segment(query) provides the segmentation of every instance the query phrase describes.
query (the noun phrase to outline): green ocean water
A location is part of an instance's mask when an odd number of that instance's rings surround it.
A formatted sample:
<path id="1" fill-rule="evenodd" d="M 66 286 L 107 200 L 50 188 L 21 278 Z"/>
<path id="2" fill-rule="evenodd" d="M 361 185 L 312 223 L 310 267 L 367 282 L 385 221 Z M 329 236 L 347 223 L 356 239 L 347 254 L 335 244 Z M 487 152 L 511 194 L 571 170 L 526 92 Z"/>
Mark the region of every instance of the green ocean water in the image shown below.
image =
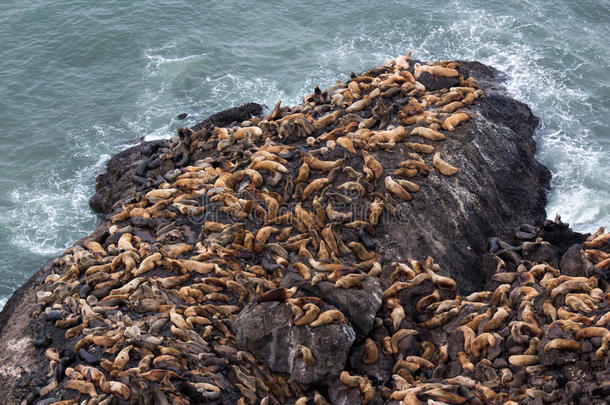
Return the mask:
<path id="1" fill-rule="evenodd" d="M 296 103 L 317 84 L 321 87 L 412 49 L 415 58 L 424 60 L 457 59 L 482 61 L 510 74 L 509 93 L 530 105 L 542 122 L 537 134 L 538 158 L 554 173 L 547 211 L 549 218 L 558 213 L 579 231 L 592 231 L 599 225 L 610 225 L 610 70 L 610 1 L 385 1 L 369 2 L 317 1 L 301 2 L 279 1 L 244 2 L 232 1 L 129 1 L 6 0 L 0 3 L 0 304 L 49 258 L 57 255 L 96 226 L 97 218 L 87 205 L 97 176 L 107 160 L 139 137 L 153 138 L 170 137 L 178 126 L 189 126 L 217 111 L 253 100 L 271 106 L 280 98 L 284 105 Z M 184 122 L 174 117 L 183 111 L 190 115 Z"/>

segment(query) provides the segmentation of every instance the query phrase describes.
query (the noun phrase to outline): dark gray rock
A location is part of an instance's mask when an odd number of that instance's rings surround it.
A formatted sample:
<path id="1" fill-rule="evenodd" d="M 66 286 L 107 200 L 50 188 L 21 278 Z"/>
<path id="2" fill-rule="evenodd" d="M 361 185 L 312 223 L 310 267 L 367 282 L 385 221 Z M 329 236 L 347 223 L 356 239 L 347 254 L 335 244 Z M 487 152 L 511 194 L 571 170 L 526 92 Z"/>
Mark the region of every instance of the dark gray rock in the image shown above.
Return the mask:
<path id="1" fill-rule="evenodd" d="M 534 239 L 536 235 L 532 233 L 520 231 L 517 231 L 515 234 L 515 238 L 520 240 L 524 240 L 528 241 Z"/>
<path id="2" fill-rule="evenodd" d="M 350 365 L 353 370 L 360 375 L 366 375 L 370 380 L 376 384 L 384 384 L 388 382 L 392 375 L 392 368 L 394 364 L 394 357 L 383 354 L 383 353 L 377 339 L 376 342 L 379 355 L 377 362 L 368 365 L 364 364 L 363 360 L 364 344 L 355 345 L 350 356 Z"/>
<path id="3" fill-rule="evenodd" d="M 317 383 L 324 383 L 339 375 L 344 368 L 350 348 L 355 339 L 355 332 L 349 323 L 342 324 L 334 323 L 316 327 L 303 326 L 297 327 L 293 325 L 291 312 L 286 304 L 275 302 L 264 302 L 242 310 L 235 324 L 237 345 L 242 349 L 250 351 L 274 371 L 289 374 L 293 380 L 305 386 Z M 308 367 L 300 355 L 298 345 L 303 345 L 311 350 L 316 360 L 316 364 Z"/>
<path id="4" fill-rule="evenodd" d="M 416 309 L 416 305 L 419 300 L 425 296 L 432 294 L 436 289 L 431 281 L 426 281 L 421 284 L 408 289 L 404 289 L 399 292 L 397 296 L 402 304 L 413 303 L 413 305 L 404 305 L 405 319 L 418 319 L 419 315 Z"/>
<path id="5" fill-rule="evenodd" d="M 526 105 L 508 97 L 502 86 L 505 77 L 494 69 L 478 63 L 461 62 L 460 72 L 464 77 L 473 76 L 485 94 L 468 112 L 475 118 L 457 127 L 446 140 L 435 146 L 445 160 L 459 169 L 459 175 L 447 177 L 432 171 L 413 200 L 399 205 L 396 216 L 384 222 L 378 236 L 379 251 L 388 262 L 403 260 L 407 258 L 424 259 L 428 256 L 434 257 L 441 267 L 441 274 L 449 274 L 457 281 L 459 293 L 468 293 L 482 288 L 491 275 L 484 273 L 479 265 L 481 255 L 486 250 L 488 237 L 497 236 L 497 230 L 513 229 L 524 223 L 538 226 L 545 218 L 546 193 L 550 178 L 550 172 L 535 159 L 536 146 L 532 136 L 539 122 Z M 403 157 L 395 153 L 382 163 L 387 167 L 396 167 Z"/>
<path id="6" fill-rule="evenodd" d="M 594 348 L 590 341 L 588 340 L 586 340 L 581 343 L 581 349 L 583 353 L 588 353 L 592 352 Z"/>
<path id="7" fill-rule="evenodd" d="M 417 80 L 424 85 L 428 91 L 435 91 L 440 89 L 453 87 L 458 85 L 459 81 L 458 77 L 439 77 L 437 78 L 424 71 Z"/>
<path id="8" fill-rule="evenodd" d="M 281 286 L 288 288 L 296 285 L 302 293 L 315 296 L 336 307 L 346 316 L 354 328 L 358 336 L 362 338 L 366 337 L 372 328 L 375 316 L 381 305 L 383 293 L 378 281 L 374 278 L 366 275 L 364 280 L 362 289 L 354 288 L 347 289 L 339 288 L 335 288 L 333 283 L 324 281 L 312 286 L 309 280 L 305 280 L 294 272 L 288 272 L 282 281 Z"/>
<path id="9" fill-rule="evenodd" d="M 354 405 L 363 404 L 364 399 L 358 388 L 352 388 L 342 384 L 338 379 L 329 386 L 328 392 L 330 399 L 333 405 Z M 378 391 L 376 392 L 373 398 L 367 403 L 370 405 L 383 405 L 384 401 Z"/>
<path id="10" fill-rule="evenodd" d="M 136 188 L 136 184 L 131 176 L 137 173 L 138 166 L 154 155 L 155 151 L 169 145 L 169 140 L 158 140 L 147 142 L 142 142 L 115 155 L 107 163 L 105 172 L 96 177 L 96 191 L 89 201 L 91 208 L 100 214 L 108 214 L 116 203 L 130 196 Z M 226 126 L 244 121 L 254 116 L 259 116 L 262 112 L 262 106 L 255 103 L 248 103 L 241 106 L 221 111 L 207 118 L 190 129 L 196 131 L 211 126 Z M 174 167 L 169 160 L 162 173 L 169 171 Z M 139 172 L 140 178 L 143 173 Z"/>
<path id="11" fill-rule="evenodd" d="M 341 405 L 362 404 L 362 396 L 357 388 L 353 388 L 347 387 L 337 380 L 329 389 L 329 394 L 332 405 Z"/>
<path id="12" fill-rule="evenodd" d="M 534 251 L 534 252 L 527 256 L 527 259 L 537 263 L 541 263 L 545 262 L 555 267 L 559 265 L 558 260 L 558 255 L 559 249 L 554 246 L 542 246 Z"/>
<path id="13" fill-rule="evenodd" d="M 498 339 L 497 337 L 495 347 L 488 346 L 490 347 L 487 347 L 487 353 L 486 357 L 491 361 L 492 361 L 505 352 L 504 343 L 504 339 Z"/>
<path id="14" fill-rule="evenodd" d="M 492 364 L 494 368 L 499 369 L 506 368 L 508 365 L 508 363 L 504 358 L 498 357 L 496 358 L 495 358 Z"/>
<path id="15" fill-rule="evenodd" d="M 584 267 L 582 261 L 580 251 L 584 246 L 581 244 L 575 244 L 570 246 L 561 259 L 560 265 L 560 269 L 561 273 L 570 276 L 586 276 Z"/>
<path id="16" fill-rule="evenodd" d="M 559 248 L 562 253 L 566 251 L 571 245 L 583 243 L 590 234 L 583 234 L 573 231 L 569 228 L 569 224 L 561 222 L 561 218 L 557 217 L 554 222 L 549 220 L 543 222 L 543 226 L 539 234 L 544 240 Z"/>
<path id="17" fill-rule="evenodd" d="M 433 170 L 413 200 L 398 205 L 395 216 L 385 215 L 376 229 L 375 243 L 380 262 L 387 268 L 389 263 L 407 258 L 424 259 L 430 255 L 440 264 L 441 273 L 451 275 L 457 282 L 460 293 L 477 290 L 484 285 L 490 274 L 479 266 L 480 256 L 487 246 L 487 239 L 498 232 L 526 223 L 538 226 L 545 217 L 545 195 L 550 179 L 549 172 L 536 161 L 533 134 L 538 122 L 527 106 L 509 98 L 501 82 L 507 77 L 494 69 L 478 63 L 463 62 L 459 70 L 464 77 L 473 76 L 486 95 L 466 110 L 474 119 L 461 125 L 442 142 L 435 146 L 445 160 L 459 168 L 459 176 L 443 177 Z M 264 303 L 245 310 L 235 324 L 240 345 L 270 363 L 272 369 L 290 374 L 293 379 L 306 385 L 318 382 L 328 384 L 343 369 L 357 330 L 362 337 L 369 331 L 379 306 L 376 294 L 369 295 L 380 288 L 367 280 L 362 291 L 349 291 L 343 298 L 319 291 L 314 295 L 323 296 L 342 310 L 353 326 L 334 324 L 313 328 L 292 326 L 290 312 L 286 306 Z M 136 192 L 141 192 L 165 175 L 162 171 L 187 164 L 180 154 L 187 155 L 191 131 L 198 131 L 197 140 L 205 141 L 209 125 L 225 126 L 261 114 L 261 105 L 249 104 L 213 116 L 189 130 L 183 130 L 172 140 L 141 143 L 115 156 L 108 162 L 105 173 L 98 176 L 95 195 L 90 203 L 95 210 L 106 215 Z M 14 294 L 0 315 L 0 362 L 10 373 L 0 374 L 0 384 L 8 389 L 0 391 L 0 403 L 11 403 L 7 398 L 22 398 L 31 387 L 44 385 L 47 361 L 28 341 L 39 336 L 30 315 L 35 306 L 35 293 L 50 270 L 44 267 Z M 316 366 L 307 368 L 294 352 L 297 344 L 309 347 L 318 361 Z M 17 393 L 13 387 L 14 379 L 22 370 L 35 373 L 31 384 Z M 552 224 L 542 230 L 551 242 L 565 240 L 567 230 Z M 402 302 L 414 308 L 417 298 L 430 293 L 427 287 L 414 288 L 411 295 L 398 295 Z M 403 149 L 381 160 L 386 173 L 395 168 L 404 158 Z M 423 75 L 422 79 L 429 88 L 453 85 Z M 458 361 L 448 362 L 447 377 L 462 371 Z M 213 145 L 202 142 L 197 153 L 218 156 L 217 151 L 208 149 Z M 439 331 L 455 330 L 455 322 L 443 326 Z M 108 228 L 108 220 L 103 220 L 98 230 Z M 576 234 L 570 244 L 582 242 Z M 199 159 L 194 152 L 186 161 Z M 431 166 L 431 156 L 426 156 L 427 163 Z M 107 235 L 99 235 L 99 240 L 105 240 Z M 419 317 L 415 312 L 406 316 Z M 65 340 L 53 340 L 65 344 Z"/>

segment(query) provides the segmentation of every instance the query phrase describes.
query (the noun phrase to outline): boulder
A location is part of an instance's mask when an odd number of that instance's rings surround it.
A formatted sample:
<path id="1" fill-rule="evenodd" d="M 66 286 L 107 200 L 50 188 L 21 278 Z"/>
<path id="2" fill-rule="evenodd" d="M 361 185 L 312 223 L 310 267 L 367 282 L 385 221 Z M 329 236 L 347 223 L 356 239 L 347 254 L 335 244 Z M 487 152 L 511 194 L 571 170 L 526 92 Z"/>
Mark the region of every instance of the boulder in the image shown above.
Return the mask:
<path id="1" fill-rule="evenodd" d="M 362 289 L 354 288 L 345 289 L 341 288 L 334 288 L 333 283 L 326 281 L 320 282 L 312 286 L 309 280 L 305 280 L 295 273 L 288 273 L 284 278 L 282 282 L 282 287 L 289 288 L 293 286 L 297 286 L 299 290 L 309 295 L 315 296 L 334 306 L 344 313 L 353 327 L 358 337 L 362 338 L 367 336 L 371 329 L 377 312 L 380 308 L 383 294 L 382 290 L 377 279 L 366 275 L 365 276 Z"/>
<path id="2" fill-rule="evenodd" d="M 295 326 L 292 321 L 292 315 L 288 306 L 283 303 L 275 302 L 263 302 L 243 310 L 237 319 L 235 324 L 237 332 L 236 338 L 238 346 L 243 350 L 249 351 L 262 361 L 273 371 L 283 373 L 290 374 L 291 379 L 305 386 L 331 381 L 335 377 L 344 369 L 349 350 L 356 337 L 354 330 L 349 323 L 333 323 L 316 327 L 304 326 Z M 312 353 L 315 360 L 315 366 L 307 365 L 301 354 L 300 345 L 308 348 Z"/>
<path id="3" fill-rule="evenodd" d="M 580 251 L 584 246 L 581 244 L 575 244 L 570 246 L 561 259 L 560 266 L 561 273 L 570 276 L 586 276 L 583 265 Z"/>

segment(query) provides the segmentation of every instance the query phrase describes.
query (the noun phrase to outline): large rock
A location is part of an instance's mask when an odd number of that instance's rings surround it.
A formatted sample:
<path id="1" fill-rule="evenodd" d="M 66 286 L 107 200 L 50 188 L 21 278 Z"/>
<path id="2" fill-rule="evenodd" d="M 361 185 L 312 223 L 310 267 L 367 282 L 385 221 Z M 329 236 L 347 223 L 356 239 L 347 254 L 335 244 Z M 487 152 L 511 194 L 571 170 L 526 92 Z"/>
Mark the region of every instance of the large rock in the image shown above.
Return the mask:
<path id="1" fill-rule="evenodd" d="M 369 336 L 377 347 L 378 353 L 378 357 L 377 361 L 371 364 L 366 364 L 363 362 L 364 350 L 364 342 L 359 344 L 355 344 L 351 351 L 349 360 L 351 368 L 360 375 L 366 375 L 374 384 L 379 385 L 385 384 L 390 380 L 392 373 L 392 367 L 394 363 L 394 359 L 392 355 L 385 355 L 379 342 L 382 342 L 385 337 L 390 335 L 382 325 L 374 328 Z"/>
<path id="2" fill-rule="evenodd" d="M 375 244 L 379 262 L 383 267 L 381 286 L 367 279 L 364 290 L 329 292 L 324 281 L 313 290 L 301 285 L 302 291 L 321 297 L 341 310 L 349 320 L 348 324 L 332 324 L 315 328 L 292 326 L 290 310 L 283 304 L 262 303 L 245 310 L 237 321 L 237 338 L 241 347 L 251 351 L 269 364 L 272 369 L 290 374 L 293 379 L 306 385 L 318 382 L 331 383 L 344 366 L 357 332 L 362 336 L 369 332 L 379 305 L 380 291 L 387 287 L 391 261 L 401 261 L 409 257 L 424 259 L 429 255 L 435 258 L 444 273 L 456 279 L 460 292 L 471 292 L 483 286 L 488 276 L 478 265 L 488 237 L 524 223 L 538 225 L 544 220 L 545 195 L 550 176 L 548 171 L 535 160 L 535 143 L 532 136 L 538 122 L 527 106 L 508 97 L 501 83 L 506 78 L 497 71 L 481 64 L 464 62 L 459 71 L 465 77 L 474 76 L 485 94 L 469 111 L 473 119 L 447 134 L 447 140 L 435 146 L 445 160 L 459 168 L 459 175 L 444 177 L 432 171 L 413 200 L 398 205 L 397 215 L 383 217 L 376 229 Z M 44 385 L 46 372 L 43 349 L 35 349 L 29 341 L 44 332 L 36 329 L 30 313 L 37 307 L 35 295 L 50 270 L 44 267 L 13 295 L 0 315 L 0 384 L 7 388 L 0 391 L 0 403 L 14 403 L 13 398 L 23 399 L 32 388 Z M 170 146 L 171 141 L 138 144 L 109 160 L 106 172 L 98 177 L 95 196 L 91 200 L 92 207 L 103 214 L 109 214 L 113 207 L 146 190 L 146 185 L 139 188 L 133 177 L 144 162 L 152 162 L 162 154 L 169 156 L 161 165 L 147 172 L 147 182 L 186 164 L 180 150 L 160 152 Z M 251 104 L 212 117 L 192 130 L 203 130 L 211 125 L 224 126 L 260 114 L 260 106 Z M 305 367 L 295 350 L 299 344 L 310 348 L 318 362 L 312 367 Z M 428 291 L 424 287 L 399 296 L 402 302 L 415 304 Z M 395 168 L 406 156 L 395 153 L 380 160 L 384 168 Z M 388 378 L 384 370 L 367 370 L 373 379 L 380 381 Z M 15 386 L 20 374 L 32 377 L 29 384 Z M 97 232 L 105 233 L 110 221 L 102 220 Z M 564 229 L 558 229 L 558 239 L 564 239 Z M 456 328 L 455 324 L 448 324 L 446 329 Z M 66 342 L 58 338 L 54 345 Z M 570 245 L 583 240 L 570 240 Z M 92 234 L 87 239 L 97 239 Z"/>
<path id="3" fill-rule="evenodd" d="M 570 276 L 576 276 L 574 277 L 586 276 L 583 265 L 580 251 L 584 246 L 581 244 L 575 244 L 569 247 L 561 259 L 560 266 L 561 273 Z"/>
<path id="4" fill-rule="evenodd" d="M 486 240 L 501 230 L 512 229 L 521 224 L 541 225 L 545 217 L 546 192 L 551 173 L 535 159 L 536 146 L 533 135 L 539 121 L 526 105 L 508 97 L 502 85 L 505 76 L 496 70 L 476 62 L 462 62 L 460 70 L 464 77 L 473 76 L 486 95 L 473 105 L 473 119 L 447 134 L 447 140 L 435 144 L 436 149 L 446 161 L 459 168 L 459 174 L 448 178 L 432 171 L 412 201 L 401 204 L 395 217 L 383 222 L 376 239 L 380 247 L 378 251 L 388 263 L 408 258 L 423 259 L 431 255 L 439 264 L 443 273 L 451 275 L 457 282 L 459 293 L 466 293 L 481 289 L 490 275 L 483 273 L 479 265 L 480 257 L 486 249 Z M 395 167 L 405 156 L 391 155 L 388 166 Z"/>
<path id="5" fill-rule="evenodd" d="M 238 346 L 244 350 L 248 350 L 261 360 L 275 372 L 287 373 L 295 381 L 306 386 L 317 383 L 325 383 L 337 376 L 344 368 L 350 348 L 355 339 L 355 331 L 349 323 L 333 323 L 317 327 L 303 326 L 298 327 L 293 325 L 291 312 L 286 304 L 275 302 L 263 302 L 241 312 L 235 324 L 237 332 L 236 338 Z M 310 349 L 316 361 L 315 366 L 308 366 L 300 354 L 299 346 L 304 346 Z"/>
<path id="6" fill-rule="evenodd" d="M 424 71 L 417 80 L 424 85 L 428 91 L 434 91 L 455 86 L 457 86 L 459 81 L 457 77 L 435 77 Z"/>
<path id="7" fill-rule="evenodd" d="M 374 278 L 366 275 L 361 289 L 355 288 L 344 289 L 342 288 L 335 288 L 333 283 L 325 281 L 320 282 L 312 286 L 309 280 L 305 280 L 295 273 L 287 273 L 282 282 L 282 286 L 289 288 L 293 286 L 297 286 L 299 290 L 308 295 L 319 297 L 324 301 L 338 308 L 347 317 L 357 333 L 358 337 L 362 338 L 366 337 L 372 328 L 375 316 L 381 305 L 383 293 L 378 281 Z"/>
<path id="8" fill-rule="evenodd" d="M 106 165 L 106 171 L 96 177 L 96 191 L 89 201 L 91 208 L 99 213 L 104 214 L 111 212 L 115 204 L 128 197 L 136 190 L 136 185 L 132 179 L 137 167 L 148 159 L 154 159 L 158 150 L 168 146 L 170 140 L 157 140 L 148 142 L 142 142 L 121 152 L 110 159 Z M 210 126 L 228 126 L 235 123 L 239 123 L 252 117 L 260 115 L 263 107 L 256 103 L 248 103 L 241 106 L 228 109 L 214 114 L 192 127 L 194 132 Z"/>
<path id="9" fill-rule="evenodd" d="M 347 405 L 364 404 L 364 399 L 358 388 L 352 388 L 344 386 L 338 379 L 332 384 L 331 384 L 328 390 L 328 394 L 333 405 Z M 384 401 L 379 393 L 376 393 L 375 395 L 367 405 L 380 405 L 384 404 Z"/>

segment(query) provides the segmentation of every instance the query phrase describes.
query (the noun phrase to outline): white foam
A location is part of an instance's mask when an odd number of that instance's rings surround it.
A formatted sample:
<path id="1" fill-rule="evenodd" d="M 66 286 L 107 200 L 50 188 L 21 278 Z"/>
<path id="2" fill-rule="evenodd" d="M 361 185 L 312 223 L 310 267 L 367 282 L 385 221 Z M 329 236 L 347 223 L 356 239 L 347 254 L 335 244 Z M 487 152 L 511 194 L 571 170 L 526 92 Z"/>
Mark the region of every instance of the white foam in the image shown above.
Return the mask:
<path id="1" fill-rule="evenodd" d="M 147 58 L 155 64 L 158 65 L 169 63 L 174 63 L 179 62 L 200 58 L 206 55 L 205 52 L 204 54 L 190 55 L 184 57 L 168 58 L 158 55 L 146 55 Z"/>
<path id="2" fill-rule="evenodd" d="M 190 63 L 196 62 L 204 58 L 207 54 L 197 54 L 193 55 L 189 55 L 182 57 L 166 57 L 159 55 L 144 55 L 149 61 L 145 69 L 153 77 L 163 74 L 162 69 L 164 69 L 170 74 L 175 74 L 180 72 Z"/>
<path id="3" fill-rule="evenodd" d="M 89 177 L 82 174 L 74 179 L 61 181 L 51 172 L 48 184 L 40 184 L 33 189 L 23 186 L 12 191 L 9 197 L 15 208 L 9 211 L 13 223 L 12 228 L 11 243 L 22 250 L 26 250 L 36 255 L 46 256 L 57 255 L 70 244 L 70 237 L 81 233 L 90 232 L 95 220 L 88 208 L 89 187 L 84 184 L 84 179 Z"/>
<path id="4" fill-rule="evenodd" d="M 1 298 L 0 299 L 0 312 L 3 309 L 7 302 L 9 298 L 10 297 L 3 297 Z"/>
<path id="5" fill-rule="evenodd" d="M 169 139 L 174 133 L 171 129 L 169 125 L 167 125 L 156 129 L 151 133 L 147 134 L 144 138 L 145 141 L 149 141 L 163 139 Z"/>
<path id="6" fill-rule="evenodd" d="M 12 231 L 9 237 L 9 242 L 21 250 L 29 251 L 33 255 L 47 257 L 57 255 L 81 237 L 92 231 L 98 220 L 89 207 L 88 202 L 93 190 L 95 176 L 104 170 L 106 161 L 110 158 L 109 154 L 99 152 L 109 147 L 105 142 L 105 132 L 100 128 L 95 129 L 97 142 L 93 144 L 80 141 L 76 133 L 68 135 L 75 138 L 75 150 L 66 152 L 74 162 L 86 162 L 82 167 L 73 171 L 71 177 L 66 178 L 61 166 L 51 167 L 32 180 L 32 183 L 24 184 L 12 190 L 8 197 L 11 208 L 2 221 L 9 223 Z M 66 164 L 71 161 L 65 159 Z"/>

